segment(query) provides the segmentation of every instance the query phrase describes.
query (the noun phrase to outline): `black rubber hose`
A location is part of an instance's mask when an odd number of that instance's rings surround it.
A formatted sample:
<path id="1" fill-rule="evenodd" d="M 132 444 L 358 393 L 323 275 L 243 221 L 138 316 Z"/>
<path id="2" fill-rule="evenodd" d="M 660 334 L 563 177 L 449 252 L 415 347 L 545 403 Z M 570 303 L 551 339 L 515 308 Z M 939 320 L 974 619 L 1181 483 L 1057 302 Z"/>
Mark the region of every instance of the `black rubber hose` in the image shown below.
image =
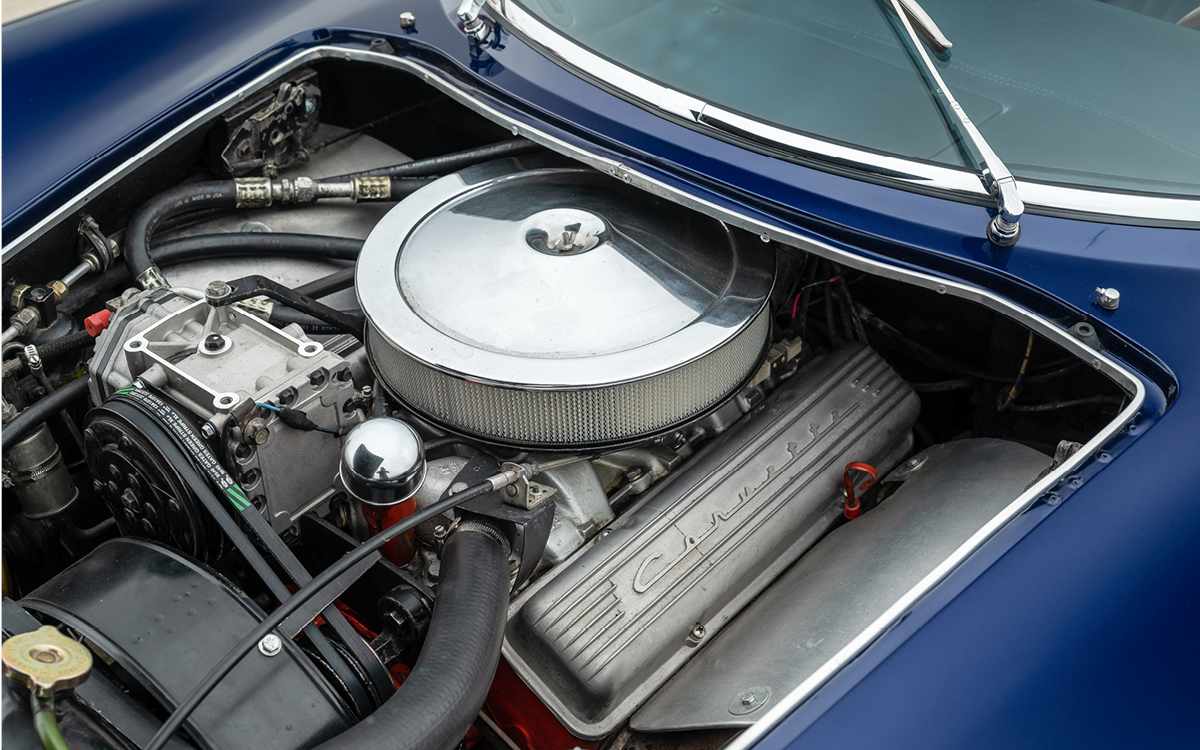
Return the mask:
<path id="1" fill-rule="evenodd" d="M 390 182 L 390 200 L 399 202 L 422 187 L 435 181 L 435 177 L 427 178 L 392 178 Z"/>
<path id="2" fill-rule="evenodd" d="M 93 345 L 95 339 L 85 331 L 80 331 L 62 336 L 37 346 L 38 355 L 45 361 L 50 361 Z"/>
<path id="3" fill-rule="evenodd" d="M 340 270 L 334 273 L 295 288 L 296 293 L 316 299 L 350 288 L 354 285 L 355 268 L 351 266 Z"/>
<path id="4" fill-rule="evenodd" d="M 539 144 L 522 138 L 516 138 L 451 154 L 423 159 L 386 167 L 379 168 L 321 179 L 321 182 L 339 182 L 357 177 L 386 176 L 395 178 L 406 177 L 424 177 L 447 174 L 476 164 L 501 158 L 522 155 L 544 150 Z"/>
<path id="5" fill-rule="evenodd" d="M 147 270 L 155 266 L 150 253 L 150 239 L 154 232 L 163 221 L 172 217 L 195 211 L 219 207 L 232 208 L 237 206 L 236 187 L 232 180 L 184 184 L 170 189 L 153 197 L 134 213 L 126 230 L 125 241 L 126 266 L 135 281 Z"/>
<path id="6" fill-rule="evenodd" d="M 166 266 L 182 262 L 233 256 L 268 257 L 290 257 L 345 260 L 355 260 L 361 251 L 364 242 L 358 239 L 289 233 L 247 232 L 239 233 L 200 235 L 169 240 L 155 245 L 150 252 L 154 265 Z"/>
<path id="7" fill-rule="evenodd" d="M 478 715 L 489 690 L 500 658 L 510 585 L 507 544 L 494 526 L 464 521 L 446 543 L 442 557 L 442 570 L 428 633 L 410 676 L 380 708 L 344 733 L 318 746 L 322 750 L 342 750 L 386 747 L 392 750 L 449 750 L 457 745 Z"/>
<path id="8" fill-rule="evenodd" d="M 6 449 L 26 435 L 33 429 L 74 401 L 86 395 L 88 391 L 87 377 L 80 377 L 60 387 L 45 397 L 28 407 L 8 424 L 4 426 L 0 435 L 0 447 Z"/>
<path id="9" fill-rule="evenodd" d="M 322 321 L 312 316 L 277 303 L 273 308 L 267 321 L 279 328 L 291 324 L 298 324 L 307 334 L 328 335 L 340 334 L 348 332 L 338 327 Z M 358 310 L 348 310 L 343 313 L 356 317 L 365 325 L 365 316 Z"/>

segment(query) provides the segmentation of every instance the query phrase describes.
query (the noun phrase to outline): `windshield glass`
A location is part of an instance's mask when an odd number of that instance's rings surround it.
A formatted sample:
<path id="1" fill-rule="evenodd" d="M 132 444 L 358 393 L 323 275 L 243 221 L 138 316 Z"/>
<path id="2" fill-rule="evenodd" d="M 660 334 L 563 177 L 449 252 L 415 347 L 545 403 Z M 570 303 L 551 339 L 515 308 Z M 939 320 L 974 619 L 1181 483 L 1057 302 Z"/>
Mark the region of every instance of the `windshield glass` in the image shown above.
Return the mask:
<path id="1" fill-rule="evenodd" d="M 922 6 L 954 45 L 949 52 L 932 57 L 951 91 L 1002 160 L 1019 179 L 1112 190 L 1200 197 L 1200 13 L 1194 0 L 923 0 Z M 521 7 L 585 48 L 656 82 L 725 109 L 809 135 L 875 151 L 960 168 L 970 168 L 890 22 L 884 0 L 520 0 Z"/>

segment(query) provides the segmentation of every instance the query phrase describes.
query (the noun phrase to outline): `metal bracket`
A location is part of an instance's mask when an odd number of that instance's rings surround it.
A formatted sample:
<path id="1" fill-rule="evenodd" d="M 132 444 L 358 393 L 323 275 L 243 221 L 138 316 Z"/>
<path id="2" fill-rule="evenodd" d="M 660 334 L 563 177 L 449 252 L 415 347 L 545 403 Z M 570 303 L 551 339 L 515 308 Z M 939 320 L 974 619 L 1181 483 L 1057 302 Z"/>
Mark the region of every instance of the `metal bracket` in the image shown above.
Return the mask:
<path id="1" fill-rule="evenodd" d="M 502 493 L 506 503 L 520 508 L 531 509 L 537 506 L 557 493 L 557 489 L 549 486 L 529 481 L 525 475 L 523 467 L 519 464 L 510 462 L 501 463 L 501 471 L 515 471 L 519 477 L 512 483 L 503 488 Z"/>
<path id="2" fill-rule="evenodd" d="M 477 517 L 486 519 L 496 524 L 505 535 L 516 558 L 517 569 L 513 585 L 514 590 L 522 585 L 533 573 L 541 559 L 553 524 L 555 504 L 540 501 L 530 508 L 520 507 L 510 504 L 503 489 L 483 494 L 466 502 L 456 510 L 460 517 Z M 504 470 L 493 457 L 481 453 L 470 459 L 450 484 L 450 488 L 461 482 L 469 486 L 484 480 Z M 546 494 L 543 500 L 551 495 Z"/>
<path id="3" fill-rule="evenodd" d="M 222 307 L 254 297 L 264 296 L 312 316 L 324 322 L 356 337 L 362 336 L 363 320 L 331 308 L 260 275 L 253 275 L 226 282 L 213 282 L 206 290 L 206 302 L 215 307 Z"/>

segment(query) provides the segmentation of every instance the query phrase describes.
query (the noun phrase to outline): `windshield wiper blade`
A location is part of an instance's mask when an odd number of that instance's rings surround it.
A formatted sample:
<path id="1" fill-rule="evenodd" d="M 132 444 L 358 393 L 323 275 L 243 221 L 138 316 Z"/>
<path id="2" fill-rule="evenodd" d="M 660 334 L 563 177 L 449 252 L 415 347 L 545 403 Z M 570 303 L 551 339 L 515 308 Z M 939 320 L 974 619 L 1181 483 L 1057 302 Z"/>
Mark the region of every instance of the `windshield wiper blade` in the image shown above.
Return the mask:
<path id="1" fill-rule="evenodd" d="M 1025 207 L 1019 195 L 1015 178 L 993 150 L 950 92 L 921 41 L 925 39 L 940 52 L 948 50 L 952 44 L 915 0 L 883 0 L 906 32 L 901 39 L 908 42 L 905 46 L 934 96 L 945 120 L 966 143 L 976 161 L 984 187 L 996 198 L 998 211 L 987 226 L 987 239 L 1001 247 L 1010 247 L 1016 243 L 1020 235 L 1020 220 Z M 920 26 L 920 33 L 914 28 L 914 22 Z"/>

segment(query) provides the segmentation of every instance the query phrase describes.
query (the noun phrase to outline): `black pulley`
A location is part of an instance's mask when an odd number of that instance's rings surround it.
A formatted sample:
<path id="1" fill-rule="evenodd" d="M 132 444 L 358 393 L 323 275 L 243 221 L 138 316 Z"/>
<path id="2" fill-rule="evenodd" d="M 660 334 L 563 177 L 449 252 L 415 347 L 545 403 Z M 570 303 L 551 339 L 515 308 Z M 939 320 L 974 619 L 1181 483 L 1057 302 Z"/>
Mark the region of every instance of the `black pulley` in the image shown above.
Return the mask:
<path id="1" fill-rule="evenodd" d="M 108 505 L 122 535 L 154 540 L 174 547 L 201 561 L 210 562 L 220 556 L 222 537 L 219 530 L 199 501 L 195 492 L 158 445 L 127 418 L 107 404 L 93 409 L 86 415 L 84 433 L 87 449 L 87 463 L 95 482 L 94 487 Z"/>

